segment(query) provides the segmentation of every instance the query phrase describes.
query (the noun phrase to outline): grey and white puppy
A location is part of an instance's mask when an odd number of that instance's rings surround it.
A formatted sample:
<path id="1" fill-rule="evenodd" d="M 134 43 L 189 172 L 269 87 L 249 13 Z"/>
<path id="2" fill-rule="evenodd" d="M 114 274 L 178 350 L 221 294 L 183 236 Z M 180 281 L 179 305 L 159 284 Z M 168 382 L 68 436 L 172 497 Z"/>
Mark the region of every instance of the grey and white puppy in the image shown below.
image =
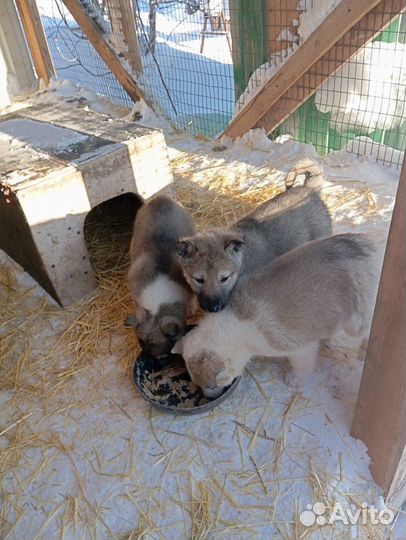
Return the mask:
<path id="1" fill-rule="evenodd" d="M 141 207 L 136 216 L 130 250 L 131 262 L 128 277 L 131 294 L 138 306 L 136 314 L 128 317 L 125 324 L 136 327 L 142 349 L 154 356 L 161 356 L 169 353 L 176 340 L 185 333 L 185 324 L 193 295 L 184 278 L 175 255 L 177 240 L 186 235 L 192 235 L 197 231 L 192 217 L 182 206 L 165 196 L 157 196 Z"/>
<path id="2" fill-rule="evenodd" d="M 192 379 L 208 397 L 215 397 L 241 373 L 249 360 L 255 356 L 288 357 L 292 369 L 287 376 L 287 383 L 293 386 L 301 386 L 315 367 L 319 341 L 331 337 L 341 329 L 352 335 L 363 337 L 367 335 L 372 317 L 379 277 L 379 268 L 374 246 L 364 234 L 342 234 L 309 242 L 283 255 L 261 269 L 239 280 L 227 307 L 220 314 L 207 314 L 196 327 L 176 344 L 175 351 L 182 353 Z"/>
<path id="3" fill-rule="evenodd" d="M 287 180 L 290 184 L 295 173 L 299 174 L 309 170 L 313 176 L 307 179 L 304 186 L 296 186 L 265 202 L 248 215 L 240 220 L 229 229 L 214 229 L 181 239 L 177 245 L 178 258 L 185 278 L 196 295 L 202 309 L 209 312 L 220 312 L 227 304 L 231 293 L 239 277 L 261 268 L 275 258 L 304 243 L 332 233 L 331 217 L 316 188 L 323 182 L 323 173 L 316 163 L 307 161 L 298 165 L 288 176 Z"/>

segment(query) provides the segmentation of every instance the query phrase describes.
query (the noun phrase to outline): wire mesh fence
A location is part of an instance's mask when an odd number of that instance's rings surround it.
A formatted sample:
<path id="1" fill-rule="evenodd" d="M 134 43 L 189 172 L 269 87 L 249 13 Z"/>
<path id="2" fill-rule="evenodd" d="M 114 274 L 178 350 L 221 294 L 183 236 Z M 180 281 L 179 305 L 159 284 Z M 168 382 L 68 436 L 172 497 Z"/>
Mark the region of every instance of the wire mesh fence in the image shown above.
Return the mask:
<path id="1" fill-rule="evenodd" d="M 83 33 L 81 29 L 60 0 L 38 0 L 37 3 L 57 74 L 62 79 L 66 79 L 80 86 L 110 98 L 114 102 L 125 106 L 132 107 L 132 101 Z M 110 28 L 110 22 L 105 7 L 101 12 L 106 23 Z"/>
<path id="2" fill-rule="evenodd" d="M 110 40 L 120 55 L 127 59 L 145 93 L 162 115 L 179 128 L 193 134 L 213 138 L 224 130 L 236 111 L 241 109 L 315 29 L 337 2 L 333 0 L 255 0 L 249 3 L 242 0 L 132 0 L 136 52 L 122 37 L 123 15 L 116 0 L 82 0 L 93 6 L 102 20 Z M 320 154 L 344 148 L 359 154 L 371 154 L 386 164 L 400 165 L 406 144 L 406 57 L 405 42 L 406 20 L 404 15 L 399 15 L 399 1 L 385 2 L 386 19 L 392 22 L 380 33 L 380 20 L 369 16 L 366 26 L 354 30 L 351 38 L 358 51 L 314 92 L 313 79 L 309 77 L 301 82 L 303 95 L 312 95 L 294 112 L 268 136 L 286 135 L 314 145 Z M 126 106 L 132 106 L 130 99 L 87 40 L 60 0 L 37 0 L 58 75 L 106 96 Z M 342 53 L 338 44 L 331 61 L 338 61 Z M 368 36 L 376 36 L 365 45 Z M 314 78 L 323 75 L 315 70 Z"/>
<path id="3" fill-rule="evenodd" d="M 287 133 L 301 141 L 313 144 L 320 154 L 326 154 L 333 150 L 345 148 L 360 155 L 373 155 L 380 161 L 397 166 L 401 165 L 406 144 L 406 17 L 402 15 L 393 19 L 392 23 L 369 43 L 363 46 L 364 35 L 359 31 L 353 38 L 358 42 L 359 50 L 351 59 L 343 64 L 315 93 L 301 108 L 277 129 L 277 134 Z M 375 22 L 371 17 L 370 22 L 373 27 Z M 340 55 L 340 49 L 336 49 L 336 55 Z"/>

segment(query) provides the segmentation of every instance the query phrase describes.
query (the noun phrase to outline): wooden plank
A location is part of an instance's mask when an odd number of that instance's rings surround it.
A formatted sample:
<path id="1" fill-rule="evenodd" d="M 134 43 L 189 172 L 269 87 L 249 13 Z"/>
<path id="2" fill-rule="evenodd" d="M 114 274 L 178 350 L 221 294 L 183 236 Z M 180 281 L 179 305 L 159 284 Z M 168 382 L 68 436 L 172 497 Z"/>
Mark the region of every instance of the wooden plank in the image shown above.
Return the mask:
<path id="1" fill-rule="evenodd" d="M 404 457 L 406 442 L 406 410 L 405 387 L 406 359 L 405 336 L 405 282 L 406 278 L 405 265 L 405 232 L 406 162 L 404 160 L 388 240 L 368 347 L 367 356 L 359 392 L 351 434 L 356 438 L 360 439 L 367 445 L 371 459 L 371 471 L 375 480 L 392 498 L 397 497 L 397 504 L 401 505 L 404 501 L 399 495 L 405 496 L 406 468 Z"/>
<path id="2" fill-rule="evenodd" d="M 47 41 L 42 24 L 35 0 L 15 0 L 30 51 L 37 75 L 38 79 L 43 80 L 46 85 L 49 85 L 51 78 L 55 72 Z"/>
<path id="3" fill-rule="evenodd" d="M 4 61 L 3 69 L 7 72 L 7 77 L 14 76 L 18 84 L 9 85 L 3 89 L 4 97 L 2 104 L 6 105 L 7 101 L 7 95 L 9 100 L 18 95 L 31 93 L 38 90 L 39 80 L 36 75 L 31 57 L 29 51 L 26 38 L 24 34 L 20 18 L 13 0 L 3 0 L 0 4 L 0 48 Z"/>
<path id="4" fill-rule="evenodd" d="M 234 138 L 242 135 L 255 126 L 260 120 L 285 92 L 347 32 L 351 28 L 367 13 L 373 9 L 381 0 L 359 0 L 355 2 L 351 0 L 342 0 L 332 12 L 298 49 L 291 55 L 279 70 L 258 92 L 254 98 L 247 102 L 237 114 L 223 134 L 229 137 Z"/>
<path id="5" fill-rule="evenodd" d="M 65 5 L 72 15 L 88 39 L 99 54 L 102 59 L 123 87 L 129 96 L 135 101 L 142 99 L 148 103 L 146 98 L 134 79 L 122 63 L 115 50 L 101 33 L 99 28 L 95 22 L 88 14 L 80 0 L 62 0 Z"/>
<path id="6" fill-rule="evenodd" d="M 294 84 L 273 106 L 261 119 L 255 127 L 262 127 L 271 132 L 296 110 L 332 75 L 363 46 L 369 42 L 394 20 L 405 8 L 405 0 L 384 0 L 369 13 L 362 18 L 354 27 L 346 32 L 343 37 Z"/>
<path id="7" fill-rule="evenodd" d="M 137 35 L 135 19 L 133 5 L 131 0 L 108 0 L 107 6 L 109 11 L 112 28 L 112 33 L 111 37 L 117 51 L 123 55 L 137 74 L 143 73 L 140 50 Z"/>

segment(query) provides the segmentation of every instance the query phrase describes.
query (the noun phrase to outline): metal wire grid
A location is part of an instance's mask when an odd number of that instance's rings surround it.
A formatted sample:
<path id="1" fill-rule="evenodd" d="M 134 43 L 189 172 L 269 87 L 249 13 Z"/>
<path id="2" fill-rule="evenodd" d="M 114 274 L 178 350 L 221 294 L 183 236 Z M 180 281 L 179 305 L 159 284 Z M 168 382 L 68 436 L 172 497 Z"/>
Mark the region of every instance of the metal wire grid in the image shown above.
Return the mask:
<path id="1" fill-rule="evenodd" d="M 132 106 L 132 101 L 125 91 L 84 35 L 80 28 L 70 15 L 68 11 L 60 0 L 38 0 L 38 6 L 57 74 L 62 79 L 69 80 L 82 87 L 108 97 L 115 103 L 130 107 Z M 109 24 L 108 14 L 101 2 L 101 11 L 107 24 Z"/>
<path id="2" fill-rule="evenodd" d="M 391 12 L 394 17 L 393 22 L 369 44 L 364 46 L 316 91 L 314 95 L 295 113 L 277 129 L 275 135 L 288 134 L 299 140 L 313 144 L 321 155 L 344 147 L 360 155 L 372 155 L 382 162 L 389 165 L 401 166 L 406 143 L 406 16 L 395 17 L 397 12 L 394 8 Z M 363 33 L 358 33 L 353 36 L 359 46 L 363 45 Z M 308 91 L 310 80 L 306 78 L 298 91 Z M 337 46 L 332 62 L 341 57 L 342 50 Z M 371 28 L 375 27 L 375 21 L 370 17 Z M 323 74 L 315 70 L 316 77 Z"/>
<path id="3" fill-rule="evenodd" d="M 224 129 L 232 115 L 235 105 L 233 72 L 230 36 L 228 30 L 229 25 L 228 6 L 225 2 L 169 1 L 150 2 L 143 0 L 134 0 L 138 33 L 141 45 L 144 74 L 142 81 L 145 91 L 154 101 L 158 102 L 165 115 L 171 122 L 195 135 L 199 134 L 213 137 Z"/>
<path id="4" fill-rule="evenodd" d="M 247 86 L 254 92 L 272 69 L 269 60 L 275 65 L 280 64 L 311 28 L 310 18 L 301 16 L 314 7 L 313 0 L 257 0 L 249 5 L 241 0 L 133 0 L 143 69 L 139 80 L 148 96 L 171 123 L 194 135 L 203 135 L 212 138 L 226 127 L 234 112 L 236 100 L 242 105 L 250 96 L 242 90 Z M 406 145 L 404 104 L 406 92 L 405 61 L 405 19 L 400 17 L 370 45 L 364 47 L 331 78 L 271 135 L 288 134 L 305 142 L 311 142 L 322 155 L 349 145 L 358 154 L 371 153 L 384 163 L 399 165 Z M 52 13 L 42 13 L 56 68 L 60 76 L 107 96 L 116 102 L 131 106 L 131 101 L 77 26 L 67 15 L 59 0 L 52 0 Z M 114 15 L 107 9 L 108 1 L 92 0 L 100 9 L 107 23 L 111 24 Z M 385 64 L 385 80 L 379 87 L 379 73 L 382 69 Z M 114 43 L 119 50 L 126 44 Z M 361 46 L 363 35 L 356 37 Z M 231 47 L 230 34 L 234 37 Z"/>

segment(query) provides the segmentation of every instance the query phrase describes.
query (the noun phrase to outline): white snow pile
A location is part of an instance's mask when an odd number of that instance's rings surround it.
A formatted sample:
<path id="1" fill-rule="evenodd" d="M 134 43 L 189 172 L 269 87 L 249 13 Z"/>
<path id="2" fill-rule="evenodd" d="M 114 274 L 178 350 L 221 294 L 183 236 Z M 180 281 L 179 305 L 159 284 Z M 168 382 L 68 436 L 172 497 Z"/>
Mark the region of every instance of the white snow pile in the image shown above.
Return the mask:
<path id="1" fill-rule="evenodd" d="M 333 10 L 340 2 L 342 0 L 301 0 L 299 8 L 298 8 L 301 12 L 299 19 L 299 25 L 298 32 L 302 42 L 306 40 Z"/>
<path id="2" fill-rule="evenodd" d="M 271 60 L 259 66 L 251 76 L 249 80 L 246 88 L 243 93 L 239 98 L 236 104 L 235 111 L 233 117 L 242 109 L 244 105 L 255 97 L 265 85 L 273 77 L 283 64 L 285 59 L 289 57 L 298 47 L 297 43 L 291 46 L 270 56 Z"/>
<path id="3" fill-rule="evenodd" d="M 0 123 L 0 142 L 12 144 L 21 143 L 22 147 L 26 144 L 35 146 L 43 151 L 67 150 L 74 145 L 84 142 L 88 137 L 87 135 L 65 128 L 29 119 L 21 119 L 15 118 Z"/>
<path id="4" fill-rule="evenodd" d="M 89 17 L 91 17 L 106 35 L 111 31 L 107 22 L 103 17 L 101 12 L 95 3 L 91 0 L 80 0 L 86 10 Z"/>
<path id="5" fill-rule="evenodd" d="M 398 43 L 373 42 L 362 48 L 351 60 L 347 62 L 331 77 L 322 86 L 316 94 L 316 106 L 322 112 L 332 112 L 331 121 L 334 128 L 340 132 L 351 128 L 362 129 L 370 132 L 378 129 L 387 130 L 395 128 L 405 121 L 406 103 L 406 46 Z"/>

